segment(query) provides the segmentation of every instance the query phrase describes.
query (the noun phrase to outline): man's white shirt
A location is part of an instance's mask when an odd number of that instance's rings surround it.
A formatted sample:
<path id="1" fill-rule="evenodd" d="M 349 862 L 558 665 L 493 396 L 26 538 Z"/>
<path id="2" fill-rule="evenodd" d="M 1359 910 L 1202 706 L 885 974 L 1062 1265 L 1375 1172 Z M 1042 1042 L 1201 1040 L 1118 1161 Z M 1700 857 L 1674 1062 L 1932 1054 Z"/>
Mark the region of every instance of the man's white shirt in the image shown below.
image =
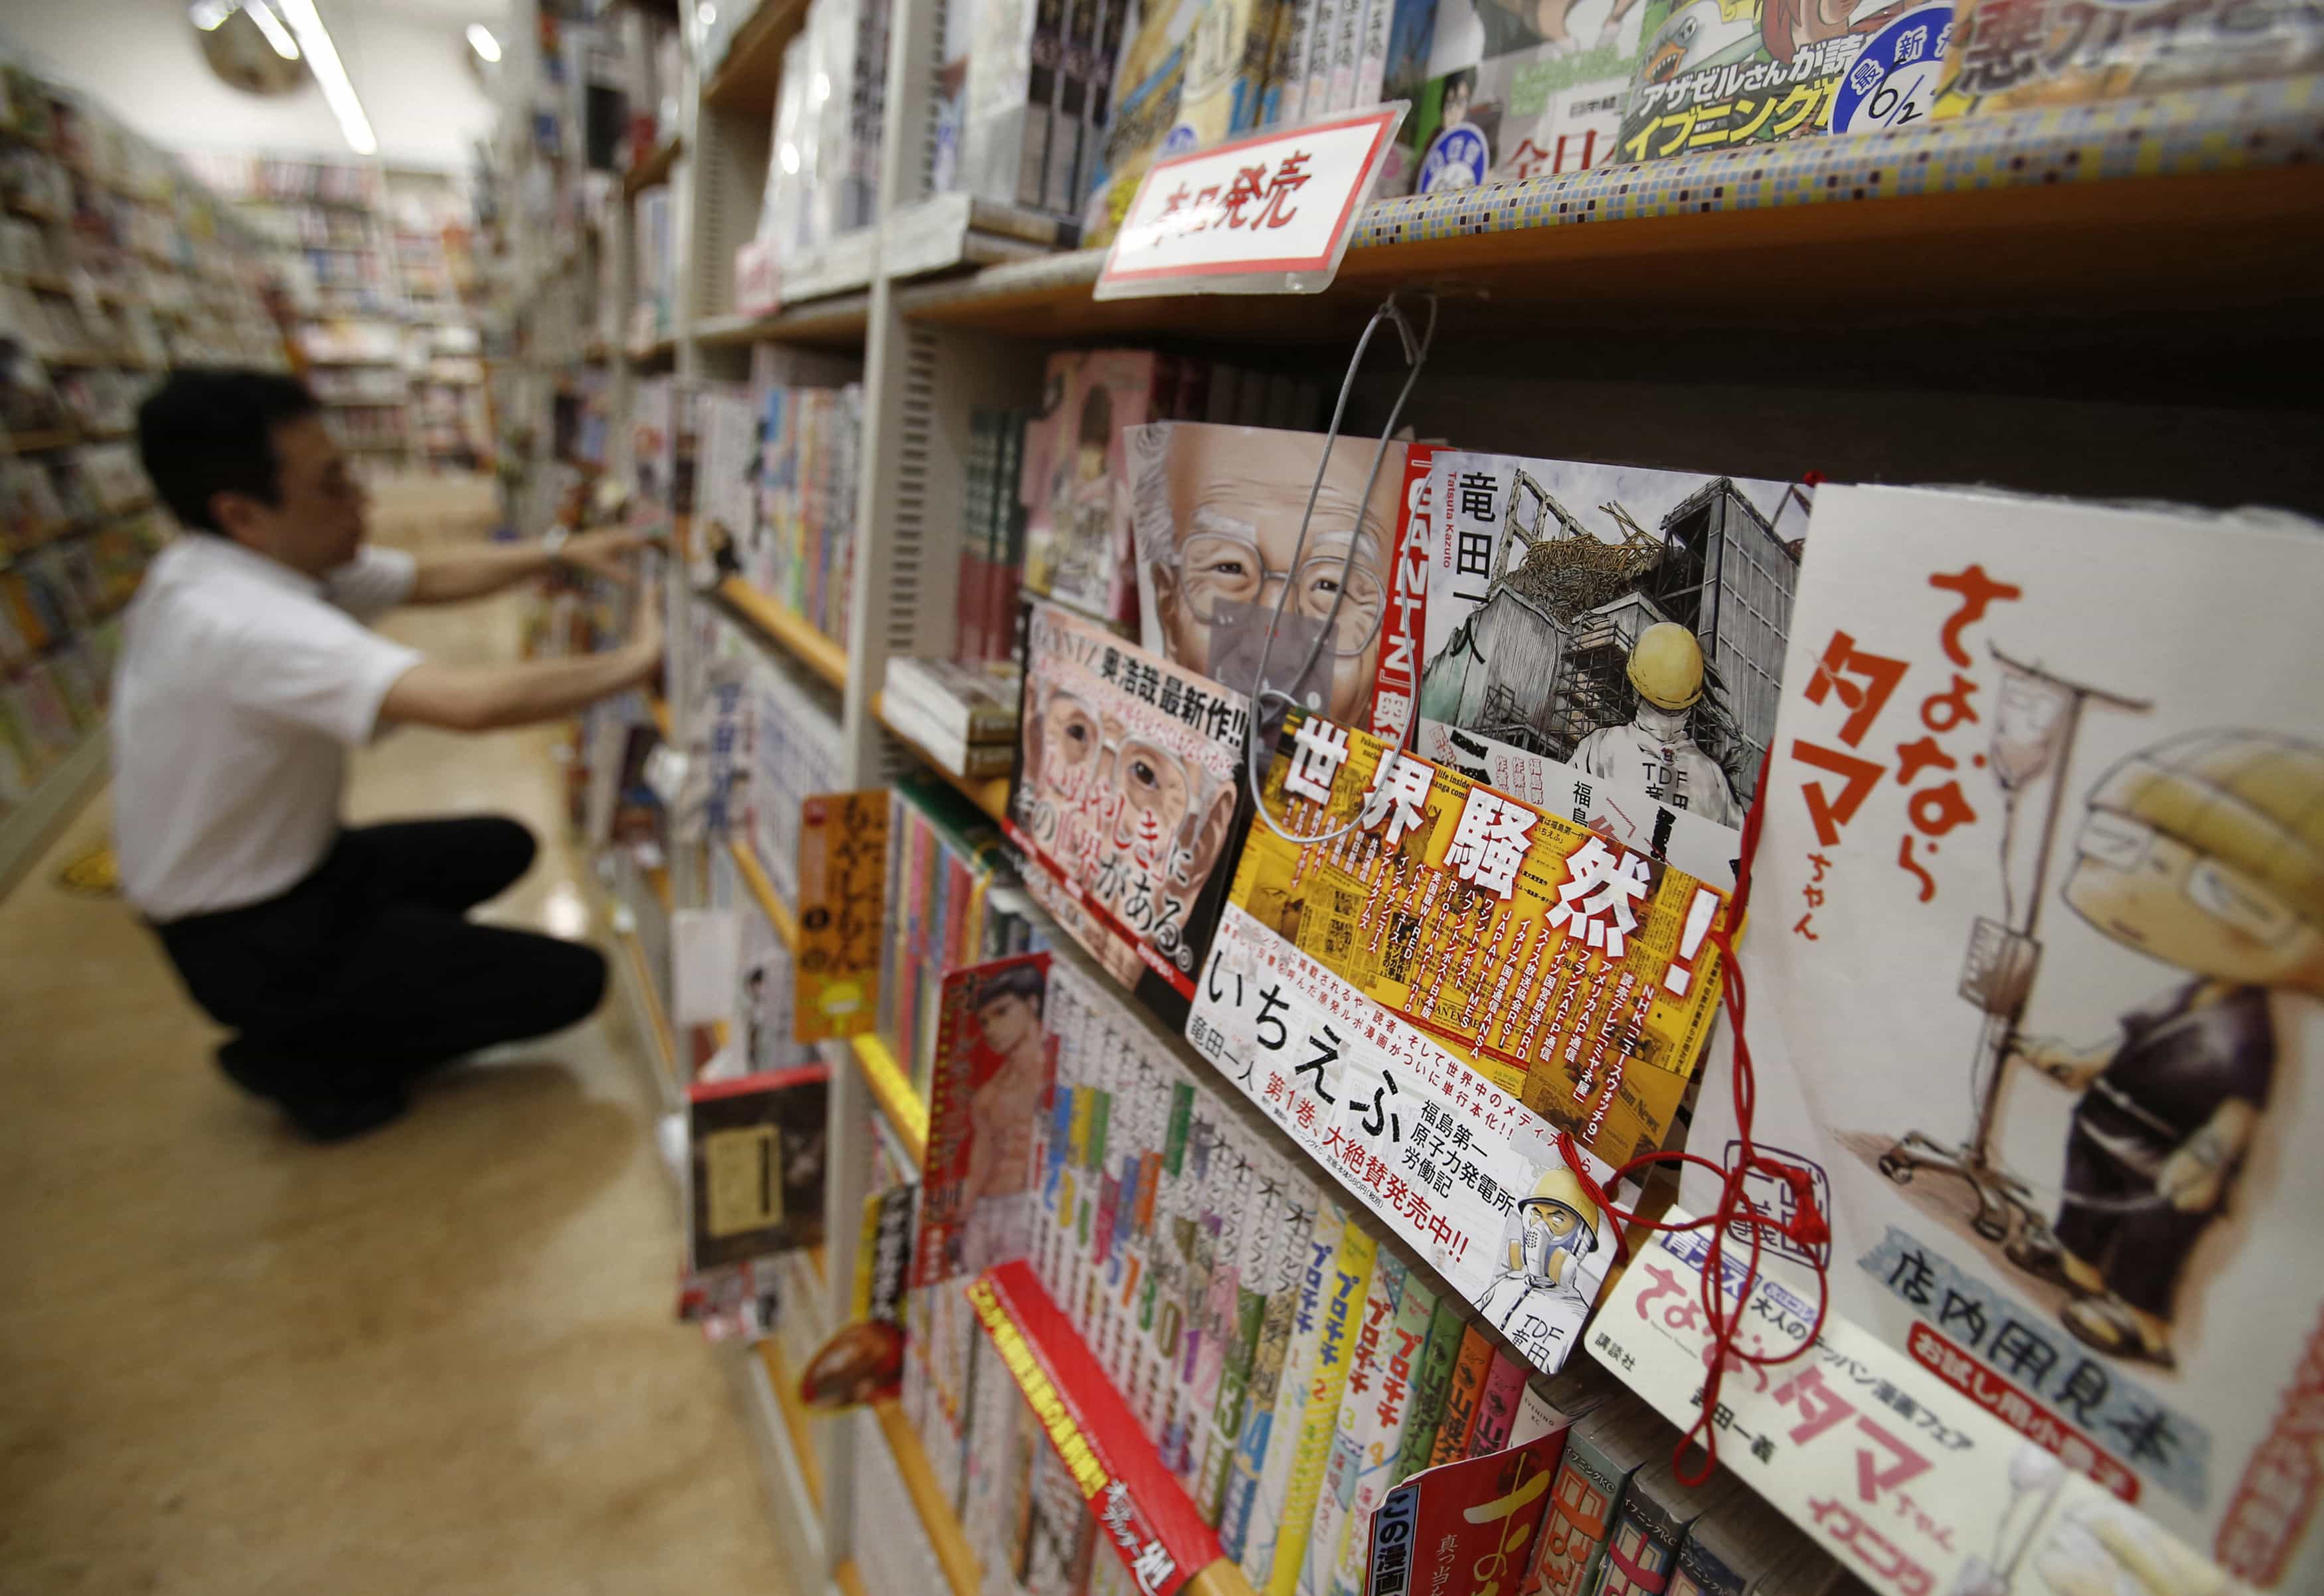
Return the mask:
<path id="1" fill-rule="evenodd" d="M 255 903 L 284 892 L 321 863 L 337 834 L 347 751 L 372 739 L 386 692 L 422 655 L 370 630 L 366 623 L 410 597 L 417 567 L 409 553 L 368 548 L 319 582 L 222 536 L 187 532 L 155 557 L 128 612 L 112 701 L 113 824 L 124 894 L 137 909 L 159 922 Z"/>

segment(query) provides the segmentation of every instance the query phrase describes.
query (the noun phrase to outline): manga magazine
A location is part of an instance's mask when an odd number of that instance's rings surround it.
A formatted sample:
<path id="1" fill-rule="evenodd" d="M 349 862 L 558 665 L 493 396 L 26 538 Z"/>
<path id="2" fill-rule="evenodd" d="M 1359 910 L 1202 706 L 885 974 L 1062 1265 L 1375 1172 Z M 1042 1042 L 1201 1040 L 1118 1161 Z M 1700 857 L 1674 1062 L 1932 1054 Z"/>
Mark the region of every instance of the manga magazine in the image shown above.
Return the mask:
<path id="1" fill-rule="evenodd" d="M 1047 604 L 1034 604 L 1024 617 L 1025 683 L 1007 832 L 1027 858 L 1024 883 L 1036 899 L 1104 968 L 1175 1029 L 1182 1027 L 1229 879 L 1232 844 L 1241 832 L 1247 806 L 1239 770 L 1250 719 L 1244 697 L 1123 641 L 1097 623 Z"/>
<path id="2" fill-rule="evenodd" d="M 1779 1239 L 1771 1264 L 1828 1263 L 1832 1309 L 1906 1354 L 2033 1443 L 2263 1590 L 2324 1589 L 2316 1407 L 2324 1398 L 2324 1275 L 2314 1218 L 2324 1206 L 2324 1093 L 2311 1078 L 2324 1035 L 2324 736 L 2315 694 L 2324 666 L 2314 595 L 2324 583 L 2324 535 L 2288 517 L 2098 506 L 1964 493 L 1834 487 L 1819 495 L 1797 606 L 1740 964 L 1749 980 L 1758 1149 L 1806 1176 L 1750 1185 L 1780 1217 L 1793 1190 L 1812 1191 L 1833 1232 L 1821 1259 Z M 1727 1064 L 1713 1058 L 1690 1149 L 1718 1162 L 1734 1145 Z M 1692 1169 L 1683 1202 L 1708 1213 L 1717 1191 Z"/>
<path id="3" fill-rule="evenodd" d="M 1333 980 L 1405 1019 L 1465 1076 L 1479 1076 L 1613 1166 L 1661 1145 L 1671 1127 L 1717 1008 L 1719 958 L 1708 939 L 1727 903 L 1723 892 L 1575 825 L 1317 716 L 1288 716 L 1262 796 L 1275 822 L 1255 817 L 1235 873 L 1228 921 L 1267 946 L 1312 960 Z M 1204 977 L 1204 1001 L 1219 1002 L 1215 968 Z"/>
<path id="4" fill-rule="evenodd" d="M 1397 554 L 1394 647 L 1384 650 L 1372 701 L 1372 731 L 1394 738 L 1417 705 L 1415 751 L 1434 761 L 1472 769 L 1481 761 L 1455 731 L 1558 761 L 1721 826 L 1739 826 L 1772 728 L 1804 521 L 1792 489 L 1774 482 L 1439 448 L 1407 475 Z"/>
<path id="5" fill-rule="evenodd" d="M 1520 5 L 1512 0 L 1445 0 L 1433 7 L 1433 32 L 1425 58 L 1401 79 L 1392 60 L 1387 97 L 1411 97 L 1415 106 L 1381 180 L 1383 193 L 1431 192 L 1584 171 L 1610 160 L 1620 115 L 1638 60 L 1646 10 L 1637 0 L 1552 0 L 1543 5 Z"/>
<path id="6" fill-rule="evenodd" d="M 1144 646 L 1245 694 L 1254 687 L 1271 623 L 1268 684 L 1345 724 L 1360 721 L 1379 672 L 1388 617 L 1388 564 L 1406 445 L 1389 443 L 1368 498 L 1364 488 L 1378 441 L 1347 437 L 1333 446 L 1302 549 L 1301 525 L 1327 442 L 1325 435 L 1267 428 L 1163 422 L 1125 430 Z M 1331 633 L 1305 679 L 1290 680 L 1328 625 Z M 1279 617 L 1274 613 L 1286 583 L 1291 588 Z"/>

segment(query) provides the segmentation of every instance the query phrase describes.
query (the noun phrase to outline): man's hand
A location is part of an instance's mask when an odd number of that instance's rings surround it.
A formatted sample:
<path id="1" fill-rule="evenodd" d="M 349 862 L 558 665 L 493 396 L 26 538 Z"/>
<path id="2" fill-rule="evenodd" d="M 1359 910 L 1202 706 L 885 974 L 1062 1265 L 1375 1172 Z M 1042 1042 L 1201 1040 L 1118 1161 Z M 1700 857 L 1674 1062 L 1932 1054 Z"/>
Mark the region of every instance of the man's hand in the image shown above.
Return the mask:
<path id="1" fill-rule="evenodd" d="M 629 641 L 620 648 L 574 658 L 486 666 L 455 665 L 427 660 L 409 669 L 386 693 L 380 710 L 381 722 L 424 724 L 461 731 L 480 731 L 536 723 L 567 715 L 596 700 L 649 681 L 660 665 L 664 648 L 661 586 L 658 580 L 645 585 L 639 594 Z"/>
<path id="2" fill-rule="evenodd" d="M 625 586 L 636 585 L 636 572 L 626 563 L 626 557 L 642 549 L 660 546 L 659 537 L 622 528 L 609 528 L 571 535 L 559 549 L 558 558 L 566 563 L 609 579 Z"/>
<path id="3" fill-rule="evenodd" d="M 632 620 L 630 650 L 642 651 L 658 665 L 665 649 L 664 604 L 664 585 L 658 577 L 646 582 L 639 593 Z"/>

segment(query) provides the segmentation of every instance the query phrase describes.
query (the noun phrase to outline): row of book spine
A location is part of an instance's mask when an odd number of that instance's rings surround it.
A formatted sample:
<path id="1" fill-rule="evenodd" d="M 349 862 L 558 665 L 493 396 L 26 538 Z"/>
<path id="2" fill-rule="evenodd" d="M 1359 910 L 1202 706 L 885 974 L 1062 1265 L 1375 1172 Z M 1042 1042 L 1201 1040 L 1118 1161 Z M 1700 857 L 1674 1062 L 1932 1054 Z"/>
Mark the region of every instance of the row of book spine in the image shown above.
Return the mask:
<path id="1" fill-rule="evenodd" d="M 1465 1305 L 1318 1184 L 1104 984 L 1061 959 L 1052 969 L 1044 1019 L 1057 1060 L 1048 1108 L 1035 1130 L 1033 1265 L 1229 1556 L 1265 1596 L 1360 1596 L 1365 1589 L 1371 1517 L 1391 1488 L 1421 1471 L 1517 1446 L 1572 1421 L 1552 1508 L 1522 1588 L 1563 1596 L 1618 1596 L 1655 1589 L 1688 1549 L 1698 1585 L 1720 1596 L 1817 1596 L 1840 1577 L 1830 1560 L 1729 1475 L 1691 1489 L 1676 1481 L 1676 1431 L 1587 1360 L 1554 1377 L 1537 1376 L 1469 1315 Z M 974 1325 L 955 1279 L 915 1295 L 907 1407 L 973 1541 L 1011 1490 L 1010 1443 L 1024 1428 L 1022 1398 Z M 1020 1574 L 1049 1566 L 1005 1544 L 981 1548 Z M 1081 1584 L 1040 1586 L 1076 1596 L 1098 1590 L 1109 1559 L 1101 1554 Z"/>
<path id="2" fill-rule="evenodd" d="M 881 984 L 881 1032 L 898 1058 L 909 1060 L 916 1089 L 925 1097 L 929 1091 L 942 978 L 945 971 L 1038 948 L 1042 942 L 1018 894 L 999 832 L 991 820 L 946 787 L 907 778 L 890 790 L 887 872 L 888 909 L 883 937 Z"/>
<path id="3" fill-rule="evenodd" d="M 958 641 L 954 657 L 968 660 L 1010 659 L 1015 652 L 1015 613 L 1025 550 L 1026 512 L 1017 484 L 1022 470 L 1028 417 L 1019 411 L 979 410 L 972 414 L 957 604 Z"/>

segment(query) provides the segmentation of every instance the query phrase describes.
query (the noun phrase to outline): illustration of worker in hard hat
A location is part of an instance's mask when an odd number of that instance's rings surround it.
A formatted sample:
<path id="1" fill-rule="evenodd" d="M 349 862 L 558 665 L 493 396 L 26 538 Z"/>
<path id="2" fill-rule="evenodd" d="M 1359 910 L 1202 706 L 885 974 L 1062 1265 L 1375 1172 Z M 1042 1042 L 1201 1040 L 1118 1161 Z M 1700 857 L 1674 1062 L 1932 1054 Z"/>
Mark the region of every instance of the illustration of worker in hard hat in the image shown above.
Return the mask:
<path id="1" fill-rule="evenodd" d="M 1520 1352 L 1544 1365 L 1551 1364 L 1563 1342 L 1577 1333 L 1591 1306 L 1597 1282 L 1582 1283 L 1582 1260 L 1597 1250 L 1600 1211 L 1572 1168 L 1554 1165 L 1541 1175 L 1529 1195 L 1520 1198 L 1505 1223 L 1503 1268 L 1477 1304 L 1480 1312 L 1511 1341 Z"/>
<path id="2" fill-rule="evenodd" d="M 2093 1046 L 2026 1036 L 2009 1055 L 2064 1085 L 2082 1090 L 2067 1138 L 2062 1195 L 2053 1228 L 2019 1234 L 2006 1249 L 2013 1264 L 2067 1287 L 2061 1320 L 2078 1339 L 2108 1354 L 2173 1367 L 2172 1329 L 2189 1254 L 2225 1210 L 2274 1086 L 2282 1029 L 2275 1005 L 2290 994 L 2324 995 L 2324 747 L 2270 733 L 2230 729 L 2183 734 L 2125 759 L 2094 788 L 2062 898 L 2092 928 L 2189 976 Z"/>
<path id="3" fill-rule="evenodd" d="M 1705 698 L 1706 673 L 1701 647 L 1692 632 L 1676 623 L 1662 622 L 1646 628 L 1631 649 L 1626 673 L 1637 697 L 1635 715 L 1627 724 L 1601 726 L 1581 741 L 1571 762 L 1592 775 L 1639 785 L 1657 802 L 1702 816 L 1719 825 L 1739 827 L 1745 814 L 1720 764 L 1694 741 L 1692 729 L 1692 711 Z"/>

